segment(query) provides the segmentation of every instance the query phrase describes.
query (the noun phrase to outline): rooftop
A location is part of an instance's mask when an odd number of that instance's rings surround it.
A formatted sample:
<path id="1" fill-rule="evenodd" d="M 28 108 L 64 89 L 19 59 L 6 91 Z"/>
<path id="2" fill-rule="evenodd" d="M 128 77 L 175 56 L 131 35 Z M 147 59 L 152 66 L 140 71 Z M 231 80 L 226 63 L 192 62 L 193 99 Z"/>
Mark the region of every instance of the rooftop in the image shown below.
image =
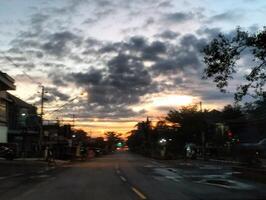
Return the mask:
<path id="1" fill-rule="evenodd" d="M 14 84 L 15 82 L 16 81 L 7 74 L 1 71 L 0 72 L 0 91 L 7 90 L 15 90 L 16 88 L 15 84 Z"/>

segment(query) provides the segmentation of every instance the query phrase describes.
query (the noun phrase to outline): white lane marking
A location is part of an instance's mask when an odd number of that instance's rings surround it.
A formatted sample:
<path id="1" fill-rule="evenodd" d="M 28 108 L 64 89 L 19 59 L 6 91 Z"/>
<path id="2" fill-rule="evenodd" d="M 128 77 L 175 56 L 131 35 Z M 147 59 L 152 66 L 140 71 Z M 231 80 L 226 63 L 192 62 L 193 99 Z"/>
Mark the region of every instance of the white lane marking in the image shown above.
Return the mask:
<path id="1" fill-rule="evenodd" d="M 23 173 L 17 173 L 13 175 L 0 177 L 0 180 L 5 179 L 18 177 L 24 175 Z"/>
<path id="2" fill-rule="evenodd" d="M 155 161 L 151 161 L 152 164 L 159 165 L 159 163 Z"/>
<path id="3" fill-rule="evenodd" d="M 120 179 L 124 182 L 126 182 L 127 181 L 125 177 L 121 176 L 120 175 Z"/>
<path id="4" fill-rule="evenodd" d="M 144 195 L 138 190 L 134 187 L 131 187 L 132 190 L 142 199 L 146 199 L 148 198 Z"/>
<path id="5" fill-rule="evenodd" d="M 206 180 L 196 181 L 196 183 L 198 183 L 214 186 L 220 187 L 228 189 L 252 189 L 255 187 L 250 185 L 247 184 L 232 180 L 225 180 L 223 181 L 228 182 L 228 185 L 227 185 L 220 183 L 214 183 L 208 182 L 207 178 Z M 224 179 L 219 179 L 222 180 Z"/>

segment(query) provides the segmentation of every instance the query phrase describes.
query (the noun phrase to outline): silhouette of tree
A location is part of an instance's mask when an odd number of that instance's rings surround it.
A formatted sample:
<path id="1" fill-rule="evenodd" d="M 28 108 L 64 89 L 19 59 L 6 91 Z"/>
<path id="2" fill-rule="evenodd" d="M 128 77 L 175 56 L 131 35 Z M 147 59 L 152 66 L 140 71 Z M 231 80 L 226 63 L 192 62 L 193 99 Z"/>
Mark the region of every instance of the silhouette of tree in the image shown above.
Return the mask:
<path id="1" fill-rule="evenodd" d="M 178 125 L 180 126 L 179 130 L 180 138 L 178 138 L 182 141 L 183 145 L 187 142 L 191 142 L 200 143 L 201 139 L 201 130 L 202 132 L 206 128 L 206 124 L 204 118 L 204 113 L 199 112 L 198 109 L 197 105 L 192 105 L 190 106 L 185 106 L 178 110 L 170 110 L 168 114 L 167 115 L 166 120 L 173 123 L 177 126 Z"/>
<path id="2" fill-rule="evenodd" d="M 249 65 L 250 73 L 243 77 L 245 80 L 237 89 L 235 96 L 235 101 L 241 101 L 244 96 L 248 94 L 254 96 L 262 95 L 266 79 L 266 72 L 265 74 L 266 66 L 266 28 L 259 32 L 255 34 L 250 34 L 249 32 L 241 30 L 241 28 L 237 28 L 233 36 L 226 36 L 221 34 L 216 38 L 211 41 L 203 50 L 204 56 L 204 61 L 207 66 L 204 72 L 203 78 L 213 78 L 213 82 L 217 84 L 215 85 L 223 92 L 227 91 L 225 89 L 228 85 L 228 81 L 234 77 L 232 75 L 237 72 L 237 68 L 239 68 L 239 59 L 250 54 L 252 58 L 253 63 Z"/>
<path id="3" fill-rule="evenodd" d="M 107 133 L 106 131 L 105 136 L 107 140 L 107 146 L 109 151 L 114 151 L 116 147 L 116 144 L 121 141 L 122 141 L 121 136 L 122 135 L 115 132 L 111 131 L 108 132 Z"/>
<path id="4" fill-rule="evenodd" d="M 240 119 L 238 118 L 244 117 L 244 114 L 242 110 L 241 106 L 237 105 L 233 106 L 229 104 L 229 105 L 224 106 L 223 110 L 222 111 L 222 115 L 223 119 L 225 122 L 229 120 L 236 119 Z"/>

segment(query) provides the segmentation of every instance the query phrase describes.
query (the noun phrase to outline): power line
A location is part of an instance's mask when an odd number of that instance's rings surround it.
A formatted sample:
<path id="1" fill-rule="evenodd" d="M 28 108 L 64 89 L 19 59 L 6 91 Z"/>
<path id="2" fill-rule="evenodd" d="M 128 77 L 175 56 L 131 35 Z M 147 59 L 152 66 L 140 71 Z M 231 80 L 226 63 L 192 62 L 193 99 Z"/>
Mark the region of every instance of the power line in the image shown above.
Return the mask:
<path id="1" fill-rule="evenodd" d="M 13 65 L 17 68 L 21 67 L 20 66 L 14 62 L 13 61 L 10 57 L 9 57 L 3 52 L 1 52 L 5 59 L 7 60 Z M 43 85 L 39 82 L 38 82 L 35 80 L 23 70 L 22 69 L 22 73 L 33 82 L 38 85 L 40 86 Z"/>
<path id="2" fill-rule="evenodd" d="M 52 114 L 60 110 L 66 106 L 71 103 L 79 97 L 79 96 L 76 97 L 71 99 L 67 102 L 61 106 L 57 109 L 53 111 L 49 112 L 46 113 L 48 114 Z"/>

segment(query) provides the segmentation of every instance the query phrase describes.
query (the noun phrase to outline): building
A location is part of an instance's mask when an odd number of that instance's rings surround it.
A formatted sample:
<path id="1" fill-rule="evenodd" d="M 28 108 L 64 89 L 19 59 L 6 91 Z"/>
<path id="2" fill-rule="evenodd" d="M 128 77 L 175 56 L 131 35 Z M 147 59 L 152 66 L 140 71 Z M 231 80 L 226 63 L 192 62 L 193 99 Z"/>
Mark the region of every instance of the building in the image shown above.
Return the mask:
<path id="1" fill-rule="evenodd" d="M 22 100 L 7 92 L 7 116 L 8 138 L 8 143 L 16 143 L 18 146 L 18 151 L 25 154 L 27 156 L 37 156 L 40 151 L 39 146 L 40 148 L 40 134 L 41 122 L 40 118 L 37 113 L 37 108 L 34 106 L 25 102 Z"/>
<path id="2" fill-rule="evenodd" d="M 8 100 L 7 97 L 7 91 L 10 90 L 15 90 L 16 88 L 14 82 L 16 81 L 9 76 L 7 74 L 0 71 L 0 143 L 7 143 L 8 141 L 8 129 L 7 105 Z"/>
<path id="3" fill-rule="evenodd" d="M 71 129 L 71 125 L 62 125 L 57 121 L 53 121 L 45 120 L 43 126 L 44 133 L 43 142 L 43 146 L 48 146 L 52 148 L 53 149 L 55 158 L 60 159 L 67 159 L 73 157 L 74 153 L 76 149 L 73 145 L 73 137 L 72 139 L 73 130 Z"/>

